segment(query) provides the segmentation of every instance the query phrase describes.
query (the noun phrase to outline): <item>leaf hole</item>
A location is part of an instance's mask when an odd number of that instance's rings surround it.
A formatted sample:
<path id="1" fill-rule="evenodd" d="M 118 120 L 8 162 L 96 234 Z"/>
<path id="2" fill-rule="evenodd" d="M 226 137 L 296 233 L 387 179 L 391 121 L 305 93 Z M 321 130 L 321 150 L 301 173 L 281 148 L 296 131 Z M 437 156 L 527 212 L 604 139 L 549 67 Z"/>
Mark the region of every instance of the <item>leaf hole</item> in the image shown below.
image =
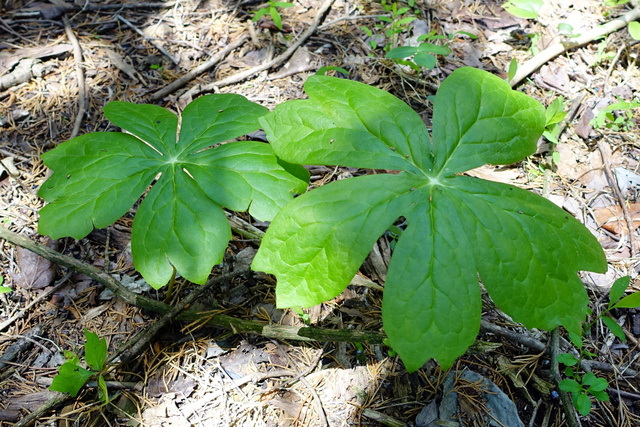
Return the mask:
<path id="1" fill-rule="evenodd" d="M 191 173 L 185 168 L 182 168 L 182 171 L 186 174 L 192 179 L 195 180 L 195 179 Z"/>

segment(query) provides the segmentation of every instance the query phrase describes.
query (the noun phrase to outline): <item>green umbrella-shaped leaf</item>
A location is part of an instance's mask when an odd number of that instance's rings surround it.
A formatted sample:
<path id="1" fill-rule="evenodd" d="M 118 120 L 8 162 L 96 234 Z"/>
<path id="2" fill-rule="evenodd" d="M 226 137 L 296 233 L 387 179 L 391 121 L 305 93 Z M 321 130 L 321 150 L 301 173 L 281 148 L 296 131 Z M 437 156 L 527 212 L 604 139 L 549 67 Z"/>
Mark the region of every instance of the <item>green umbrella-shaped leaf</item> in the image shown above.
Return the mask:
<path id="1" fill-rule="evenodd" d="M 296 198 L 276 215 L 253 262 L 253 268 L 277 275 L 276 297 L 279 307 L 310 306 L 334 297 L 345 288 L 380 235 L 401 216 L 408 224 L 396 245 L 388 271 L 383 300 L 383 319 L 390 345 L 400 355 L 408 370 L 417 370 L 428 358 L 436 358 L 446 368 L 474 341 L 481 319 L 480 279 L 496 303 L 512 317 L 530 327 L 551 328 L 561 325 L 578 334 L 586 312 L 587 295 L 576 273 L 580 270 L 603 271 L 607 265 L 601 248 L 592 234 L 568 213 L 535 194 L 511 186 L 464 176 L 460 173 L 486 163 L 503 164 L 513 163 L 534 152 L 545 123 L 545 109 L 530 97 L 512 90 L 506 82 L 485 72 L 462 67 L 443 82 L 435 98 L 432 137 L 417 114 L 390 94 L 359 83 L 323 76 L 310 77 L 305 86 L 309 100 L 285 102 L 261 120 L 276 154 L 287 162 L 398 170 L 398 174 L 378 174 L 334 182 Z"/>
<path id="2" fill-rule="evenodd" d="M 135 266 L 153 287 L 161 287 L 169 281 L 175 268 L 182 276 L 196 283 L 204 283 L 213 265 L 220 262 L 231 235 L 222 207 L 242 211 L 247 210 L 260 220 L 270 220 L 281 207 L 291 199 L 293 193 L 305 191 L 306 183 L 287 172 L 273 154 L 269 145 L 250 141 L 224 143 L 229 140 L 253 131 L 259 127 L 258 119 L 267 113 L 267 109 L 251 102 L 238 94 L 205 95 L 189 104 L 182 113 L 180 124 L 177 115 L 155 105 L 139 105 L 116 101 L 105 106 L 105 114 L 114 123 L 131 133 L 93 133 L 74 138 L 43 155 L 43 162 L 55 172 L 43 185 L 39 194 L 50 203 L 40 211 L 39 232 L 55 237 L 70 236 L 78 239 L 87 235 L 94 227 L 101 228 L 112 223 L 127 212 L 151 185 L 134 220 L 132 235 L 132 250 Z"/>

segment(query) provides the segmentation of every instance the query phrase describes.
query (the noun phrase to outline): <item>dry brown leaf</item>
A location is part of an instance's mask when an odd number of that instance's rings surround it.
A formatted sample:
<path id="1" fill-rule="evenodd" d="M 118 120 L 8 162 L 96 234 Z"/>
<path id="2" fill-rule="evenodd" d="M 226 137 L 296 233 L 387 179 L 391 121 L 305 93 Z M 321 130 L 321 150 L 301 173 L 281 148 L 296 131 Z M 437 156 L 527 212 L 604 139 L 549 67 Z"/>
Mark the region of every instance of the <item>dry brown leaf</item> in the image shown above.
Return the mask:
<path id="1" fill-rule="evenodd" d="M 269 77 L 272 80 L 282 78 L 302 72 L 309 71 L 319 67 L 313 62 L 313 58 L 311 54 L 305 47 L 298 48 L 288 62 L 276 73 Z"/>
<path id="2" fill-rule="evenodd" d="M 619 205 L 614 205 L 598 209 L 594 211 L 595 219 L 599 226 L 617 235 L 628 234 L 628 229 L 622 209 Z M 633 203 L 628 206 L 629 213 L 633 223 L 634 230 L 640 227 L 640 203 Z"/>
<path id="3" fill-rule="evenodd" d="M 16 247 L 16 260 L 20 271 L 12 276 L 14 284 L 25 289 L 41 289 L 50 285 L 54 279 L 55 273 L 55 266 L 48 260 L 24 248 Z"/>
<path id="4" fill-rule="evenodd" d="M 136 69 L 125 60 L 125 58 L 113 50 L 112 49 L 104 48 L 104 49 L 111 63 L 133 80 L 138 80 L 137 73 Z"/>

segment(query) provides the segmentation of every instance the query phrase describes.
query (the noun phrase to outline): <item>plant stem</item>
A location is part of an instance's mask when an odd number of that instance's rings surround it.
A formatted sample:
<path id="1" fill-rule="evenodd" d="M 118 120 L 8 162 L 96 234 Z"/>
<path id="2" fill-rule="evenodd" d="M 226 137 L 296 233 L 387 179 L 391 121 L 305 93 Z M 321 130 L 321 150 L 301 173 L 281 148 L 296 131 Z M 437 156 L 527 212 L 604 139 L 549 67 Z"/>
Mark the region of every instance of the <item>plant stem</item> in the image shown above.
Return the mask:
<path id="1" fill-rule="evenodd" d="M 300 327 L 268 324 L 263 322 L 240 319 L 215 312 L 199 312 L 195 310 L 178 310 L 183 304 L 172 307 L 162 302 L 133 293 L 122 285 L 110 275 L 93 266 L 64 255 L 30 239 L 8 230 L 0 226 L 0 237 L 11 243 L 29 250 L 55 263 L 83 273 L 102 284 L 127 303 L 160 314 L 166 314 L 173 310 L 179 311 L 175 319 L 184 321 L 197 322 L 229 329 L 237 333 L 250 333 L 276 339 L 307 341 L 364 342 L 374 344 L 382 343 L 384 335 L 378 332 L 359 331 L 350 329 L 337 330 L 312 327 Z M 246 271 L 239 271 L 210 279 L 205 286 L 219 283 L 237 275 L 246 273 Z"/>
<path id="2" fill-rule="evenodd" d="M 582 427 L 576 415 L 576 412 L 570 394 L 560 389 L 559 384 L 561 380 L 561 376 L 557 359 L 559 352 L 559 329 L 557 326 L 551 333 L 550 346 L 549 350 L 550 354 L 550 369 L 552 377 L 557 386 L 567 423 L 570 427 Z"/>
<path id="3" fill-rule="evenodd" d="M 170 304 L 171 298 L 172 298 L 175 284 L 176 270 L 175 266 L 172 265 L 172 270 L 173 268 L 172 274 L 170 280 L 167 285 L 167 291 L 164 299 L 164 303 L 166 304 Z"/>

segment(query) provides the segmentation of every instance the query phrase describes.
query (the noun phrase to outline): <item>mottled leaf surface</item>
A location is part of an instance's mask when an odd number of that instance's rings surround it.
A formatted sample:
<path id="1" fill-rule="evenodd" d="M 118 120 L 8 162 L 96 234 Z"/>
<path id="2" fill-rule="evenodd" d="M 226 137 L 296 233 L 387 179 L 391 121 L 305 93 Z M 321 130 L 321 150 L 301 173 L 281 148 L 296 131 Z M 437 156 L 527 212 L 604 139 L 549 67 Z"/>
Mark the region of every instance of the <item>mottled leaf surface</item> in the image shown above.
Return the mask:
<path id="1" fill-rule="evenodd" d="M 588 297 L 576 273 L 580 270 L 603 271 L 607 268 L 603 252 L 595 237 L 573 217 L 544 198 L 515 187 L 460 175 L 465 171 L 487 163 L 508 165 L 533 153 L 546 121 L 543 106 L 528 96 L 512 90 L 507 83 L 486 72 L 470 68 L 459 68 L 443 82 L 435 98 L 432 135 L 415 112 L 390 94 L 357 82 L 322 76 L 309 77 L 305 87 L 310 99 L 286 102 L 260 120 L 277 155 L 287 162 L 398 170 L 398 174 L 374 174 L 331 183 L 296 198 L 277 215 L 269 227 L 252 267 L 277 275 L 276 298 L 279 307 L 311 306 L 337 296 L 348 284 L 376 241 L 401 216 L 408 224 L 397 243 L 391 259 L 383 299 L 383 323 L 390 342 L 411 372 L 432 357 L 447 368 L 472 344 L 479 330 L 481 311 L 480 279 L 500 308 L 526 326 L 550 329 L 561 325 L 578 334 L 586 312 Z"/>

